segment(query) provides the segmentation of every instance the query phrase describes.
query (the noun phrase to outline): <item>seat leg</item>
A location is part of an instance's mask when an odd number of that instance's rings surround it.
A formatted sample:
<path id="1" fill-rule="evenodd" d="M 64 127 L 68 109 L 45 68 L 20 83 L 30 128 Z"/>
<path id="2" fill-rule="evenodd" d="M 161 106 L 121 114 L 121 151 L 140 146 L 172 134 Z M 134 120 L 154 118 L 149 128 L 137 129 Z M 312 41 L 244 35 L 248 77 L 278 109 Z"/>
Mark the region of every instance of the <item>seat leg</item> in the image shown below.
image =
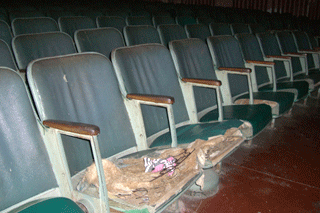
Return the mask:
<path id="1" fill-rule="evenodd" d="M 270 125 L 270 128 L 273 129 L 275 128 L 275 118 L 273 118 Z"/>

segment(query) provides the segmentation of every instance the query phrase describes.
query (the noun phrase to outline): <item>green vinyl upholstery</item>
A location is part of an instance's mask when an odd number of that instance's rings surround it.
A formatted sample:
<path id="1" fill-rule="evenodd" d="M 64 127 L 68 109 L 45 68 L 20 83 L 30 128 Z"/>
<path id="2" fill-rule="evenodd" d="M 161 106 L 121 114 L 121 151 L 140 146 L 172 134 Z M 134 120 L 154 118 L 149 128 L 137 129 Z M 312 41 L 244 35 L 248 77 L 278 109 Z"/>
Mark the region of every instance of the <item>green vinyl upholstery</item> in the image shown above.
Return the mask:
<path id="1" fill-rule="evenodd" d="M 1 51 L 0 65 L 1 67 L 5 67 L 10 68 L 14 70 L 17 70 L 17 66 L 14 59 L 13 55 L 10 48 L 6 42 L 2 40 L 0 40 L 0 53 Z"/>
<path id="2" fill-rule="evenodd" d="M 213 57 L 217 67 L 240 67 L 244 68 L 245 66 L 243 57 L 239 43 L 234 37 L 230 36 L 214 36 L 208 38 L 208 43 L 210 51 Z M 265 100 L 274 101 L 278 103 L 280 108 L 279 115 L 274 115 L 276 117 L 290 110 L 293 104 L 294 100 L 294 94 L 287 92 L 253 92 L 254 99 L 260 99 Z M 236 96 L 236 99 L 247 98 L 249 97 L 248 94 L 243 94 L 248 92 L 248 87 L 246 82 L 245 76 L 239 76 L 229 75 L 229 83 L 231 91 L 232 96 Z"/>
<path id="3" fill-rule="evenodd" d="M 80 16 L 68 16 L 64 17 L 60 17 L 58 20 L 58 24 L 61 31 L 66 33 L 70 35 L 72 39 L 73 37 L 74 39 L 74 33 L 76 30 L 85 29 L 89 29 L 96 28 L 96 24 L 90 17 Z"/>
<path id="4" fill-rule="evenodd" d="M 126 19 L 127 26 L 128 25 L 146 25 L 153 26 L 152 22 L 151 21 L 150 17 L 140 16 L 128 16 Z"/>
<path id="5" fill-rule="evenodd" d="M 170 16 L 153 16 L 152 18 L 153 26 L 156 27 L 159 25 L 168 24 L 176 24 L 175 20 Z"/>
<path id="6" fill-rule="evenodd" d="M 169 48 L 173 57 L 177 72 L 180 78 L 188 78 L 207 79 L 216 80 L 218 79 L 215 73 L 214 66 L 208 47 L 202 40 L 196 39 L 186 39 L 169 42 Z M 224 119 L 229 120 L 235 119 L 244 120 L 250 122 L 253 128 L 253 135 L 249 137 L 254 136 L 266 127 L 272 119 L 270 106 L 262 104 L 260 105 L 231 105 L 223 107 Z M 211 107 L 217 106 L 216 93 L 213 89 L 194 87 L 193 89 L 195 94 L 196 104 L 198 112 L 200 112 Z M 203 122 L 218 120 L 218 110 L 214 109 L 203 115 L 199 121 Z M 228 82 L 222 82 L 223 84 Z"/>
<path id="7" fill-rule="evenodd" d="M 9 47 L 11 48 L 11 43 L 13 36 L 11 30 L 9 26 L 5 21 L 1 20 L 0 21 L 0 39 L 6 42 Z"/>
<path id="8" fill-rule="evenodd" d="M 234 24 L 230 24 L 231 30 L 232 28 L 233 35 L 243 33 L 251 33 L 249 28 L 248 24 L 242 23 L 232 23 Z"/>
<path id="9" fill-rule="evenodd" d="M 188 38 L 198 38 L 204 40 L 202 41 L 206 41 L 207 37 L 211 36 L 211 35 L 210 31 L 207 25 L 201 24 L 190 24 L 186 25 L 185 24 L 185 28 Z"/>
<path id="10" fill-rule="evenodd" d="M 169 25 L 159 25 L 157 28 L 158 31 L 160 36 L 161 42 L 164 46 L 168 46 L 169 42 L 173 40 L 187 39 L 187 35 L 184 29 L 181 25 L 175 24 Z"/>
<path id="11" fill-rule="evenodd" d="M 177 16 L 176 19 L 176 23 L 182 26 L 184 26 L 188 24 L 195 24 L 197 23 L 195 18 L 191 16 Z"/>
<path id="12" fill-rule="evenodd" d="M 264 61 L 263 53 L 260 47 L 257 37 L 252 34 L 237 34 L 235 35 L 239 42 L 241 47 L 242 52 L 244 56 L 245 60 L 249 60 Z M 297 82 L 277 82 L 277 91 L 289 89 L 293 89 L 297 90 L 298 94 L 297 96 L 297 100 L 308 97 L 309 86 L 308 82 L 304 81 L 299 81 Z M 258 86 L 259 91 L 272 91 L 273 87 L 272 83 L 272 79 L 269 79 L 267 71 L 265 67 L 256 66 L 256 75 Z M 277 70 L 275 70 L 276 75 Z"/>
<path id="13" fill-rule="evenodd" d="M 18 18 L 12 21 L 12 28 L 14 36 L 25 34 L 37 33 L 52 32 L 59 31 L 59 28 L 57 23 L 54 19 L 47 17 L 38 17 L 34 18 Z"/>
<path id="14" fill-rule="evenodd" d="M 118 29 L 122 34 L 123 32 L 123 28 L 127 25 L 124 18 L 123 17 L 111 16 L 100 16 L 102 17 L 97 17 L 96 21 L 97 25 L 99 28 L 108 27 L 112 27 Z"/>
<path id="15" fill-rule="evenodd" d="M 0 167 L 1 173 L 0 196 L 1 200 L 0 205 L 0 212 L 18 203 L 52 189 L 57 188 L 57 184 L 42 135 L 40 131 L 40 126 L 38 122 L 25 85 L 22 79 L 16 71 L 8 68 L 0 67 L 0 118 L 1 122 L 0 129 Z"/>
<path id="16" fill-rule="evenodd" d="M 56 57 L 33 61 L 28 68 L 28 80 L 36 105 L 41 120 L 53 119 L 92 124 L 96 125 L 100 127 L 99 144 L 102 158 L 109 157 L 132 147 L 136 146 L 133 133 L 121 95 L 111 62 L 103 55 L 96 53 L 83 53 L 81 54 L 73 54 L 62 57 Z M 78 142 L 81 140 L 68 137 L 63 137 L 66 152 L 71 174 L 75 174 L 88 166 L 92 163 L 92 156 L 88 143 Z"/>
<path id="17" fill-rule="evenodd" d="M 79 30 L 75 32 L 75 41 L 78 52 L 98 52 L 104 55 L 109 58 L 111 57 L 111 53 L 113 49 L 120 47 L 125 46 L 124 40 L 122 35 L 120 31 L 115 28 L 110 27 L 108 28 L 103 28 L 83 30 Z"/>
<path id="18" fill-rule="evenodd" d="M 117 76 L 123 84 L 120 84 L 121 90 L 124 96 L 131 93 L 161 95 L 174 97 L 175 101 L 173 108 L 174 119 L 176 124 L 189 122 L 189 118 L 185 101 L 195 101 L 188 98 L 184 99 L 181 88 L 179 84 L 173 61 L 167 48 L 162 45 L 154 44 L 149 44 L 120 48 L 116 49 L 112 54 L 112 58 L 117 74 Z M 141 105 L 147 136 L 150 136 L 167 128 L 168 126 L 168 120 L 166 115 L 166 111 L 164 108 L 145 105 Z M 216 132 L 209 130 L 212 126 L 205 124 L 198 124 L 195 126 L 177 128 L 177 135 L 194 135 L 189 141 L 188 137 L 180 136 L 180 138 L 185 140 L 180 142 L 178 136 L 178 144 L 184 143 L 197 138 L 207 138 Z M 171 140 L 167 140 L 169 135 L 163 136 L 166 141 L 156 140 L 151 146 L 153 147 L 171 143 Z M 231 122 L 235 127 L 239 127 L 242 122 L 240 121 L 224 121 L 227 123 Z M 220 133 L 224 132 L 226 129 L 221 132 Z"/>
<path id="19" fill-rule="evenodd" d="M 142 44 L 151 43 L 161 43 L 159 35 L 155 27 L 147 25 L 138 25 L 136 26 L 128 26 L 124 27 L 124 36 L 127 46 Z"/>
<path id="20" fill-rule="evenodd" d="M 84 211 L 73 201 L 67 198 L 60 197 L 58 198 L 53 198 L 42 201 L 39 202 L 26 208 L 21 211 L 18 212 L 22 213 L 40 213 L 44 212 L 51 213 L 84 213 Z"/>
<path id="21" fill-rule="evenodd" d="M 13 40 L 12 44 L 14 53 L 19 69 L 26 69 L 29 62 L 36 59 L 40 58 L 66 54 L 75 53 L 76 50 L 71 37 L 65 33 L 59 32 L 48 32 L 46 33 L 28 34 L 16 36 Z"/>
<path id="22" fill-rule="evenodd" d="M 209 30 L 210 28 L 211 35 L 232 35 L 232 31 L 229 25 L 230 24 L 224 23 L 210 23 L 209 26 Z"/>

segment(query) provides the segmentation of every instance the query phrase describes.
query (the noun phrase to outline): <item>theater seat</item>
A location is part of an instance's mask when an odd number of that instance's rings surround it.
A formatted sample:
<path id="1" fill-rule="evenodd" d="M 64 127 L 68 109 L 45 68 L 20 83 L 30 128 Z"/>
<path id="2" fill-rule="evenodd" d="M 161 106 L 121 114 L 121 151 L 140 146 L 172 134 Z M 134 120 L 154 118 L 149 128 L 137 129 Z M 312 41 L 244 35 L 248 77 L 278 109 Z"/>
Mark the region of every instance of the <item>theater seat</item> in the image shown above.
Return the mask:
<path id="1" fill-rule="evenodd" d="M 128 26 L 124 27 L 124 36 L 127 46 L 142 44 L 151 43 L 161 43 L 159 35 L 157 31 L 153 26 L 145 25 L 139 25 L 135 26 Z"/>
<path id="2" fill-rule="evenodd" d="M 183 80 L 189 78 L 194 79 L 219 80 L 218 79 L 215 73 L 214 64 L 211 57 L 208 46 L 202 41 L 198 39 L 185 39 L 169 42 L 169 48 L 180 80 L 180 84 L 187 88 L 188 83 Z M 259 105 L 227 105 L 223 106 L 223 119 L 228 120 L 236 119 L 248 121 L 252 126 L 251 135 L 247 138 L 251 138 L 263 130 L 272 120 L 271 107 L 267 105 L 261 104 Z M 213 89 L 193 87 L 193 89 L 195 96 L 197 111 L 203 113 L 198 113 L 201 122 L 217 121 L 219 116 L 217 105 L 217 99 L 221 99 Z M 222 84 L 228 84 L 228 82 L 222 82 Z"/>
<path id="3" fill-rule="evenodd" d="M 14 35 L 15 36 L 23 34 L 41 33 L 48 32 L 52 32 L 59 31 L 59 28 L 57 23 L 54 19 L 47 17 L 38 17 L 34 18 L 17 18 L 13 20 L 12 24 L 12 28 Z"/>

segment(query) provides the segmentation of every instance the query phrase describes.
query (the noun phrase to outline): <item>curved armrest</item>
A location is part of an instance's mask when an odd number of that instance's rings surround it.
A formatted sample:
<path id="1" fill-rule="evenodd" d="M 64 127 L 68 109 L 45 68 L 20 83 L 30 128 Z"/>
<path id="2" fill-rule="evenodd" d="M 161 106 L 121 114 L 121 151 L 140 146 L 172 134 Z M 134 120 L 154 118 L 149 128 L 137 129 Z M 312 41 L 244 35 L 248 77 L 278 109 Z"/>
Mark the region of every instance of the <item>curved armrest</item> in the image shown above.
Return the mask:
<path id="1" fill-rule="evenodd" d="M 19 69 L 19 72 L 24 73 L 26 73 L 26 69 Z"/>
<path id="2" fill-rule="evenodd" d="M 274 55 L 267 55 L 266 58 L 282 59 L 287 59 L 288 60 L 292 58 L 290 56 L 286 56 Z"/>
<path id="3" fill-rule="evenodd" d="M 100 132 L 100 130 L 98 126 L 89 124 L 80 123 L 72 122 L 57 120 L 45 120 L 42 124 L 48 127 L 64 131 L 80 134 L 87 135 L 95 136 L 99 134 Z"/>
<path id="4" fill-rule="evenodd" d="M 228 71 L 242 73 L 251 73 L 251 69 L 249 68 L 241 68 L 225 67 L 219 67 L 218 70 L 221 71 Z"/>
<path id="5" fill-rule="evenodd" d="M 200 84 L 215 86 L 221 86 L 221 81 L 217 80 L 213 80 L 201 79 L 185 78 L 180 79 L 184 82 L 186 82 Z"/>
<path id="6" fill-rule="evenodd" d="M 136 94 L 127 94 L 126 98 L 127 97 L 129 99 L 144 101 L 152 102 L 155 103 L 172 104 L 175 102 L 174 98 L 169 96 L 154 95 Z"/>
<path id="7" fill-rule="evenodd" d="M 320 51 L 309 49 L 302 49 L 300 50 L 299 51 L 299 52 L 304 53 L 317 53 Z"/>
<path id="8" fill-rule="evenodd" d="M 250 60 L 246 60 L 246 63 L 250 63 L 264 65 L 273 65 L 276 63 L 269 61 L 264 61 Z"/>
<path id="9" fill-rule="evenodd" d="M 314 50 L 319 51 L 320 51 L 320 47 L 314 47 Z"/>

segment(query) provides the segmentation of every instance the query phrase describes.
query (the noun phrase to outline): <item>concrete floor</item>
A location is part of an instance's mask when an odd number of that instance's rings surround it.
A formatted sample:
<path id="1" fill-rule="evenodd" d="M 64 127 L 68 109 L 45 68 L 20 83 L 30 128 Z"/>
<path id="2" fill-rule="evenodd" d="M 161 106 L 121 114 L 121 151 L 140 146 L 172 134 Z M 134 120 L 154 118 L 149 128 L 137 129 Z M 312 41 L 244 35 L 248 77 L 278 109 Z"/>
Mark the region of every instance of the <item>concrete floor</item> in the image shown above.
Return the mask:
<path id="1" fill-rule="evenodd" d="M 320 109 L 319 105 L 320 101 L 316 99 L 309 98 L 307 102 L 307 106 L 301 106 L 301 103 L 294 106 L 291 115 L 284 116 L 276 120 L 275 129 L 268 128 L 255 137 L 251 147 L 242 146 L 234 153 L 224 161 L 220 176 L 219 192 L 215 196 L 202 200 L 190 199 L 186 197 L 180 198 L 180 210 L 176 212 L 199 212 L 203 213 L 212 212 L 249 212 L 261 213 L 270 212 L 320 212 Z"/>

